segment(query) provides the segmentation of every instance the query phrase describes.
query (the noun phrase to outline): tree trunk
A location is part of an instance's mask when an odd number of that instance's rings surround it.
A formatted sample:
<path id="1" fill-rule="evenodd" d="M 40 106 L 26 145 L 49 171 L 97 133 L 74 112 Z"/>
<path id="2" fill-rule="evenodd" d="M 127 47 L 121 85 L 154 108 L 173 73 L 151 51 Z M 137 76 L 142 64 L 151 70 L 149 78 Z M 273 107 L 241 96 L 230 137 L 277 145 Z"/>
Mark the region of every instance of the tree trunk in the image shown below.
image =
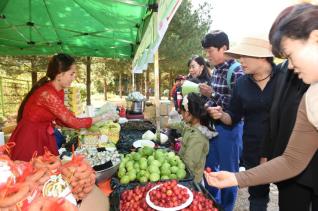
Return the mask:
<path id="1" fill-rule="evenodd" d="M 140 74 L 140 82 L 139 80 L 140 84 L 140 93 L 142 94 L 144 92 L 143 81 L 143 74 Z"/>
<path id="2" fill-rule="evenodd" d="M 107 81 L 108 80 L 104 79 L 104 97 L 106 102 L 107 100 L 107 87 L 108 89 Z"/>
<path id="3" fill-rule="evenodd" d="M 170 83 L 169 92 L 168 99 L 171 100 L 171 97 L 170 92 L 173 86 L 173 81 L 172 83 L 173 79 L 172 80 L 173 76 L 173 72 L 171 68 L 169 71 L 169 85 Z"/>
<path id="4" fill-rule="evenodd" d="M 149 86 L 150 82 L 149 84 L 149 70 L 147 67 L 146 74 L 146 86 L 147 84 L 146 88 L 147 86 L 146 94 L 147 92 L 146 97 L 148 101 L 149 99 L 150 94 L 149 89 L 150 87 Z"/>
<path id="5" fill-rule="evenodd" d="M 37 72 L 36 71 L 32 71 L 31 73 L 32 83 L 32 87 L 37 81 Z"/>
<path id="6" fill-rule="evenodd" d="M 119 93 L 121 100 L 122 98 L 122 74 L 120 71 L 119 76 Z"/>
<path id="7" fill-rule="evenodd" d="M 139 80 L 139 76 L 138 78 L 139 74 L 135 74 L 135 90 L 133 91 L 139 91 L 140 90 L 139 85 L 140 87 Z"/>
<path id="8" fill-rule="evenodd" d="M 87 99 L 87 105 L 91 105 L 91 86 L 90 88 L 91 82 L 91 57 L 87 57 L 87 61 L 86 66 L 87 70 L 86 71 L 86 76 L 87 80 L 86 83 Z"/>
<path id="9" fill-rule="evenodd" d="M 32 87 L 37 81 L 37 73 L 35 69 L 35 57 L 32 57 L 31 62 L 31 73 L 32 83 Z"/>
<path id="10" fill-rule="evenodd" d="M 143 73 L 143 77 L 144 87 L 144 96 L 146 96 L 147 97 L 148 93 L 147 95 L 148 91 L 147 81 L 147 77 L 146 73 Z"/>

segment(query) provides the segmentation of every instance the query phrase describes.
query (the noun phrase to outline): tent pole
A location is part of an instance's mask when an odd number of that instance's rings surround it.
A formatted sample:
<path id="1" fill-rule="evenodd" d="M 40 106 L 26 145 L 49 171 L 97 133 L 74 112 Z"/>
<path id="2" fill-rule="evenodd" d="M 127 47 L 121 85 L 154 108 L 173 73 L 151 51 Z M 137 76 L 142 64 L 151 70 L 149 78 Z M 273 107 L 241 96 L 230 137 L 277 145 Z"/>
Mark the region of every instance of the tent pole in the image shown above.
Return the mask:
<path id="1" fill-rule="evenodd" d="M 156 123 L 157 133 L 161 132 L 160 131 L 160 102 L 159 98 L 160 94 L 159 81 L 159 55 L 158 50 L 157 50 L 154 56 L 154 63 L 155 87 L 155 99 L 156 117 Z"/>
<path id="2" fill-rule="evenodd" d="M 86 103 L 87 105 L 91 105 L 91 57 L 87 57 L 86 64 L 86 79 L 87 77 L 86 86 L 87 96 Z"/>

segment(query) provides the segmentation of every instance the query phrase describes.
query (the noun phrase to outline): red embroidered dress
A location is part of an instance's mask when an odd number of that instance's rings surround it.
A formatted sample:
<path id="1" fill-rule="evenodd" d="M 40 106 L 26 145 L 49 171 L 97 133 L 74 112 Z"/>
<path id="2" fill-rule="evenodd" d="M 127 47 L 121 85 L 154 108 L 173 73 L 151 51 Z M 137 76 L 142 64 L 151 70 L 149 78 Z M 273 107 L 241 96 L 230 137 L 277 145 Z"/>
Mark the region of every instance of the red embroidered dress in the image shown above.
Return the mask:
<path id="1" fill-rule="evenodd" d="M 30 97 L 25 105 L 22 118 L 15 129 L 10 138 L 10 142 L 15 142 L 16 144 L 11 153 L 11 158 L 14 160 L 18 160 L 29 161 L 32 157 L 33 154 L 36 150 L 38 155 L 43 155 L 45 145 L 53 154 L 58 155 L 57 145 L 54 134 L 53 121 L 54 121 L 58 124 L 77 129 L 82 128 L 89 128 L 92 124 L 92 118 L 76 118 L 73 113 L 66 108 L 64 104 L 64 90 L 57 91 L 51 82 L 49 82 L 36 90 Z"/>

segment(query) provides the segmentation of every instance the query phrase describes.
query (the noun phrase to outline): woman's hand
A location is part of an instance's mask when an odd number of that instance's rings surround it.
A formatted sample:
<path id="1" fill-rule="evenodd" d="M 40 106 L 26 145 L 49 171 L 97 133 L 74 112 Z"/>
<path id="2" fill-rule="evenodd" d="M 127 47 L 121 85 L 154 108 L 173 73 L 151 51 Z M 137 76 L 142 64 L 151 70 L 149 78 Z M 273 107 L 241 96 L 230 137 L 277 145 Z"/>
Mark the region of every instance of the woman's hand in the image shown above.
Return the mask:
<path id="1" fill-rule="evenodd" d="M 212 186 L 219 188 L 224 188 L 228 187 L 237 186 L 238 184 L 238 183 L 234 174 L 235 173 L 225 171 L 215 172 L 207 173 L 209 172 L 204 171 L 204 174 L 209 185 Z"/>
<path id="2" fill-rule="evenodd" d="M 217 106 L 215 107 L 211 107 L 207 108 L 207 111 L 211 118 L 215 119 L 215 120 L 223 118 L 222 117 L 224 112 L 223 111 L 222 107 L 221 106 Z"/>

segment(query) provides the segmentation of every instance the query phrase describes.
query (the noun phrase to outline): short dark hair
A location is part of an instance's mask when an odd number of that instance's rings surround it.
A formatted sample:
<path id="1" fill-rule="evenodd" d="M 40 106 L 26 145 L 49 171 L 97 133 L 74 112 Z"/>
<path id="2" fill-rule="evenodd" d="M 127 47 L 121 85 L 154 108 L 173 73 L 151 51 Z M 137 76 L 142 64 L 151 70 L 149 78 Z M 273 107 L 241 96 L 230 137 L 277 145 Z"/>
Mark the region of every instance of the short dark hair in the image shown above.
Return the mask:
<path id="1" fill-rule="evenodd" d="M 222 48 L 225 45 L 227 48 L 228 51 L 229 47 L 229 41 L 228 37 L 226 33 L 220 30 L 215 30 L 211 32 L 210 32 L 204 36 L 205 37 L 201 40 L 201 44 L 204 49 L 211 47 L 214 47 L 218 49 Z"/>
<path id="2" fill-rule="evenodd" d="M 318 29 L 318 5 L 313 5 L 309 3 L 300 3 L 302 4 L 297 4 L 286 8 L 278 15 L 272 26 L 270 30 L 269 36 L 269 40 L 272 45 L 272 49 L 273 53 L 276 57 L 284 57 L 282 48 L 281 47 L 281 42 L 283 37 L 293 38 L 291 39 L 308 40 L 310 33 L 314 30 Z"/>
<path id="3" fill-rule="evenodd" d="M 213 130 L 212 128 L 213 123 L 211 118 L 210 118 L 206 109 L 204 106 L 206 102 L 199 94 L 195 93 L 192 92 L 187 95 L 188 97 L 188 110 L 191 115 L 200 120 L 200 124 L 207 127 L 208 129 Z M 185 107 L 184 106 L 182 102 L 181 106 L 181 110 L 186 111 Z"/>

